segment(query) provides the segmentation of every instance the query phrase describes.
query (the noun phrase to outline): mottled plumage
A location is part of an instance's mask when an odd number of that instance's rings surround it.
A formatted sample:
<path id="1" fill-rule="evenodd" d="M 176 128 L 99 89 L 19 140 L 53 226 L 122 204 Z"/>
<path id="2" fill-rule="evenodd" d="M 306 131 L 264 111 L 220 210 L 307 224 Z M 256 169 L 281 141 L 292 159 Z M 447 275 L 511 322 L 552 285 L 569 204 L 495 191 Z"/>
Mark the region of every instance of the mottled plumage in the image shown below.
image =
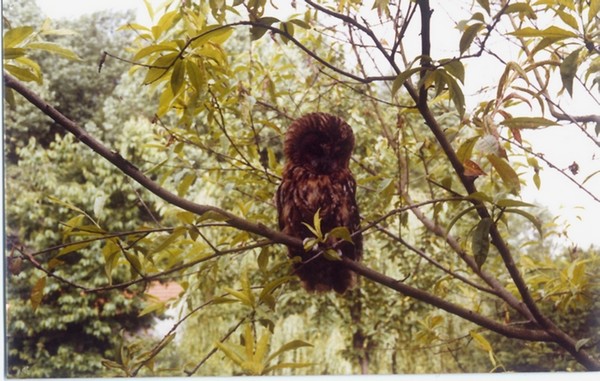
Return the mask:
<path id="1" fill-rule="evenodd" d="M 345 226 L 352 234 L 359 229 L 359 212 L 355 197 L 356 183 L 349 168 L 349 161 L 354 145 L 354 138 L 351 127 L 342 119 L 332 115 L 323 113 L 313 113 L 304 116 L 292 123 L 286 134 L 284 145 L 284 151 L 286 159 L 282 182 L 277 191 L 277 204 L 280 228 L 284 233 L 304 239 L 314 236 L 302 222 L 312 225 L 315 213 L 320 209 L 322 233 L 326 233 L 336 227 Z M 323 255 L 313 259 L 315 252 L 306 252 L 300 248 L 289 248 L 289 258 L 300 256 L 302 261 L 294 264 L 294 269 L 307 291 L 325 291 L 334 290 L 341 294 L 354 285 L 356 275 L 338 261 L 326 259 Z M 342 242 L 337 247 L 342 256 L 355 260 L 360 260 L 362 253 L 362 236 L 356 233 L 353 237 L 353 243 Z M 331 245 L 335 242 L 327 242 Z"/>

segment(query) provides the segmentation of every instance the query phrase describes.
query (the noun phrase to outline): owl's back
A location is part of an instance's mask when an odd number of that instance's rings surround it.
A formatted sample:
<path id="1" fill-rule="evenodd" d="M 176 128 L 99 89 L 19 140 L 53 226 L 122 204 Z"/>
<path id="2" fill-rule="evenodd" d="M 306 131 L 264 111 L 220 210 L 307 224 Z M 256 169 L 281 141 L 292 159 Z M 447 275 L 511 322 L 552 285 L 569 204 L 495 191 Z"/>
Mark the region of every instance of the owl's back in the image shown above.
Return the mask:
<path id="1" fill-rule="evenodd" d="M 285 233 L 302 239 L 313 237 L 312 233 L 302 222 L 312 224 L 314 214 L 320 209 L 321 226 L 322 232 L 326 233 L 336 227 L 345 226 L 352 234 L 359 229 L 359 213 L 355 198 L 356 184 L 348 168 L 333 174 L 323 175 L 315 174 L 299 166 L 295 166 L 288 163 L 284 169 L 282 182 L 277 193 L 277 203 L 279 214 L 279 227 Z M 323 253 L 315 258 L 318 251 L 305 252 L 302 248 L 289 248 L 289 258 L 299 257 L 302 261 L 293 263 L 295 272 L 300 278 L 305 289 L 318 292 L 334 290 L 339 293 L 343 293 L 354 285 L 356 275 L 338 261 L 326 259 Z M 362 238 L 361 234 L 354 234 L 353 243 L 341 242 L 336 247 L 343 256 L 353 260 L 360 260 L 362 253 Z"/>

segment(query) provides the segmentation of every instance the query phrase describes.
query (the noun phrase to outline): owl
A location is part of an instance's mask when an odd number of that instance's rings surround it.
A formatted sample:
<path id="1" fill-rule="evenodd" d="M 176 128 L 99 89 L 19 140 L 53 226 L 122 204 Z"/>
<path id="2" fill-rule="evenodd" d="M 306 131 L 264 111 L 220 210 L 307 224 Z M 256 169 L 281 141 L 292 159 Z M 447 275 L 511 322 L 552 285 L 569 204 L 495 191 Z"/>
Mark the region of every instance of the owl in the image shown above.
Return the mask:
<path id="1" fill-rule="evenodd" d="M 312 226 L 314 216 L 318 210 L 321 221 L 321 230 L 324 234 L 337 227 L 346 227 L 351 234 L 359 230 L 359 211 L 355 197 L 356 183 L 349 168 L 349 163 L 354 144 L 354 137 L 351 127 L 341 118 L 325 113 L 310 113 L 296 120 L 291 124 L 286 134 L 284 144 L 284 154 L 286 159 L 281 182 L 276 195 L 279 226 L 283 233 L 303 239 L 315 237 L 304 223 Z M 354 285 L 356 275 L 339 261 L 327 259 L 323 254 L 317 255 L 320 250 L 305 251 L 301 248 L 288 247 L 289 258 L 300 257 L 300 261 L 294 262 L 294 271 L 300 278 L 305 289 L 311 292 L 321 292 L 333 290 L 339 293 L 343 293 Z M 357 261 L 362 258 L 362 235 L 357 233 L 352 236 L 352 242 L 345 241 L 337 242 L 336 248 L 341 256 Z M 330 238 L 330 242 L 326 242 L 326 247 L 332 246 L 338 239 Z"/>

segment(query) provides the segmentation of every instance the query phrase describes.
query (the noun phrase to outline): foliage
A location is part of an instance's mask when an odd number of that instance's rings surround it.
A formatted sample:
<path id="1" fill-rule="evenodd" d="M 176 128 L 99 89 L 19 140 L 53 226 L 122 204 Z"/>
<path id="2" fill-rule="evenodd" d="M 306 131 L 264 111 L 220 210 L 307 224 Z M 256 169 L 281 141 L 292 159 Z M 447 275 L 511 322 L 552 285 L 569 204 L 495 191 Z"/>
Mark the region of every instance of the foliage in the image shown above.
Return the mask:
<path id="1" fill-rule="evenodd" d="M 457 23 L 460 34 L 453 51 L 444 57 L 432 51 L 430 1 L 399 2 L 307 1 L 284 12 L 263 1 L 168 2 L 159 10 L 146 3 L 155 25 L 124 22 L 121 28 L 132 46 L 105 48 L 99 68 L 120 85 L 116 87 L 87 73 L 79 83 L 64 81 L 72 67 L 45 63 L 44 73 L 57 69 L 49 87 L 65 115 L 86 125 L 86 130 L 58 123 L 78 136 L 88 149 L 66 136 L 57 136 L 50 145 L 14 139 L 16 158 L 8 170 L 12 197 L 8 220 L 25 246 L 9 255 L 23 262 L 34 275 L 14 280 L 37 314 L 45 314 L 60 287 L 72 293 L 83 286 L 87 293 L 76 302 L 97 303 L 101 290 L 114 290 L 109 303 L 125 303 L 125 294 L 136 304 L 147 281 L 177 282 L 185 290 L 172 301 L 147 300 L 139 314 L 145 318 L 174 308 L 179 312 L 172 329 L 155 341 L 142 336 L 121 338 L 119 350 L 100 352 L 109 375 L 188 375 L 440 372 L 523 371 L 522 356 L 537 357 L 530 363 L 545 370 L 599 369 L 597 326 L 597 254 L 594 248 L 575 256 L 563 245 L 552 245 L 555 231 L 535 205 L 519 197 L 527 179 L 544 191 L 542 167 L 558 168 L 525 139 L 528 133 L 544 133 L 544 129 L 558 124 L 597 143 L 598 115 L 573 115 L 559 100 L 589 94 L 598 84 L 598 1 L 478 1 L 469 6 L 468 18 Z M 351 166 L 356 177 L 366 251 L 363 266 L 334 257 L 363 276 L 360 287 L 344 295 L 307 295 L 289 273 L 291 266 L 281 244 L 302 245 L 276 231 L 273 198 L 282 168 L 282 137 L 290 121 L 311 110 L 339 114 L 353 126 L 357 143 Z M 17 81 L 39 81 L 42 75 L 29 51 L 40 47 L 35 28 L 9 30 L 9 75 L 4 78 L 12 92 L 30 94 Z M 492 57 L 502 68 L 474 107 L 463 90 L 474 75 L 468 64 Z M 580 181 L 560 169 L 566 181 L 576 183 L 584 196 L 600 202 L 590 188 L 595 172 Z M 500 37 L 521 48 L 521 56 L 508 61 L 493 43 Z M 405 36 L 415 23 L 420 27 L 420 52 L 411 56 Z M 314 221 L 306 221 L 316 235 L 308 246 L 345 231 L 322 232 L 317 213 Z M 61 40 L 61 44 L 87 47 L 78 55 L 92 67 L 92 50 L 85 39 Z M 90 322 L 80 325 L 89 329 L 97 315 L 89 308 L 80 309 Z M 94 85 L 105 98 L 78 96 Z M 32 211 L 32 200 L 54 196 Z M 30 96 L 29 101 L 51 116 L 55 115 Z M 40 167 L 50 174 L 47 180 L 34 175 Z M 104 16 L 101 30 L 116 27 Z M 134 185 L 117 172 L 121 171 L 141 184 Z M 27 181 L 35 187 L 17 196 Z M 15 113 L 24 114 L 14 93 Z M 23 355 L 24 347 L 14 346 L 14 356 Z M 126 64 L 132 77 L 119 76 Z M 63 48 L 46 49 L 69 56 Z M 49 169 L 51 160 L 65 164 Z M 33 215 L 44 224 L 30 224 Z M 139 116 L 153 114 L 152 123 Z"/>
<path id="2" fill-rule="evenodd" d="M 6 168 L 6 210 L 9 268 L 12 274 L 7 279 L 8 289 L 8 374 L 17 377 L 49 377 L 100 376 L 106 372 L 99 360 L 113 355 L 121 340 L 119 331 L 134 332 L 148 325 L 149 318 L 140 318 L 142 287 L 136 286 L 127 291 L 88 292 L 59 282 L 53 282 L 51 277 L 24 264 L 16 254 L 20 249 L 35 252 L 52 247 L 57 248 L 35 256 L 45 262 L 52 252 L 54 258 L 49 269 L 54 276 L 68 278 L 92 288 L 100 286 L 105 278 L 94 270 L 103 263 L 98 255 L 99 246 L 93 243 L 72 249 L 68 242 L 68 235 L 76 228 L 71 214 L 75 204 L 88 210 L 88 218 L 79 220 L 88 224 L 93 222 L 110 231 L 134 229 L 147 217 L 135 208 L 136 198 L 134 188 L 108 163 L 75 143 L 74 138 L 49 128 L 51 124 L 21 101 L 7 109 L 5 114 L 8 164 Z M 83 72 L 81 65 L 72 61 L 60 68 L 60 59 L 33 53 L 44 73 L 45 82 L 38 87 L 48 96 L 62 90 L 51 85 L 70 82 L 71 76 L 65 69 Z M 86 25 L 94 25 L 96 29 L 74 28 L 70 33 L 95 33 L 102 28 L 106 14 L 84 20 Z M 75 46 L 93 50 L 105 45 L 89 35 L 80 37 Z M 130 124 L 123 129 L 126 133 L 118 144 L 135 143 L 136 126 Z M 94 94 L 96 82 L 79 82 L 76 93 Z M 79 100 L 82 107 L 97 113 L 103 107 Z M 56 48 L 72 59 L 74 55 L 58 44 L 42 46 Z M 15 24 L 12 18 L 13 31 L 33 30 Z M 23 38 L 35 39 L 48 34 L 36 33 Z M 127 278 L 126 273 L 115 274 L 115 280 Z M 28 52 L 36 46 L 29 43 L 23 48 Z M 115 20 L 125 20 L 127 16 L 113 15 Z M 72 109 L 76 118 L 83 118 L 91 114 L 79 115 Z M 108 96 L 111 90 L 107 87 L 104 93 Z M 51 28 L 50 23 L 44 22 L 45 28 Z M 15 4 L 5 4 L 10 10 Z M 51 95 L 52 100 L 61 98 Z"/>

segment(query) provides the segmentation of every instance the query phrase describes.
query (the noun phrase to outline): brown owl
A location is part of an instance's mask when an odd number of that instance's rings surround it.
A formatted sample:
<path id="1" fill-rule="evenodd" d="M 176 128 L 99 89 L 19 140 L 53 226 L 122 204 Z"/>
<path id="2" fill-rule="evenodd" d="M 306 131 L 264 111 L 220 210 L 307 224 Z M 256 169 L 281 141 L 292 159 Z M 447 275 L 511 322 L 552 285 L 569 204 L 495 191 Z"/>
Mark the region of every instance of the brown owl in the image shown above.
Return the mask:
<path id="1" fill-rule="evenodd" d="M 314 236 L 302 222 L 312 225 L 314 216 L 318 210 L 321 220 L 321 229 L 324 234 L 336 227 L 346 227 L 352 234 L 359 229 L 359 212 L 355 197 L 356 183 L 349 168 L 349 162 L 354 145 L 354 137 L 351 127 L 341 118 L 325 113 L 311 113 L 298 119 L 291 124 L 285 136 L 284 151 L 286 162 L 283 172 L 283 177 L 276 196 L 280 228 L 284 233 L 303 239 Z M 334 290 L 341 294 L 354 285 L 356 275 L 338 261 L 328 259 L 322 254 L 315 258 L 319 250 L 307 252 L 300 248 L 289 247 L 289 258 L 300 257 L 302 261 L 293 263 L 295 272 L 300 278 L 305 289 L 309 291 L 327 291 Z M 353 243 L 345 241 L 339 243 L 336 247 L 342 256 L 358 261 L 362 255 L 362 235 L 358 233 L 352 237 Z M 328 246 L 337 242 L 327 242 Z"/>

